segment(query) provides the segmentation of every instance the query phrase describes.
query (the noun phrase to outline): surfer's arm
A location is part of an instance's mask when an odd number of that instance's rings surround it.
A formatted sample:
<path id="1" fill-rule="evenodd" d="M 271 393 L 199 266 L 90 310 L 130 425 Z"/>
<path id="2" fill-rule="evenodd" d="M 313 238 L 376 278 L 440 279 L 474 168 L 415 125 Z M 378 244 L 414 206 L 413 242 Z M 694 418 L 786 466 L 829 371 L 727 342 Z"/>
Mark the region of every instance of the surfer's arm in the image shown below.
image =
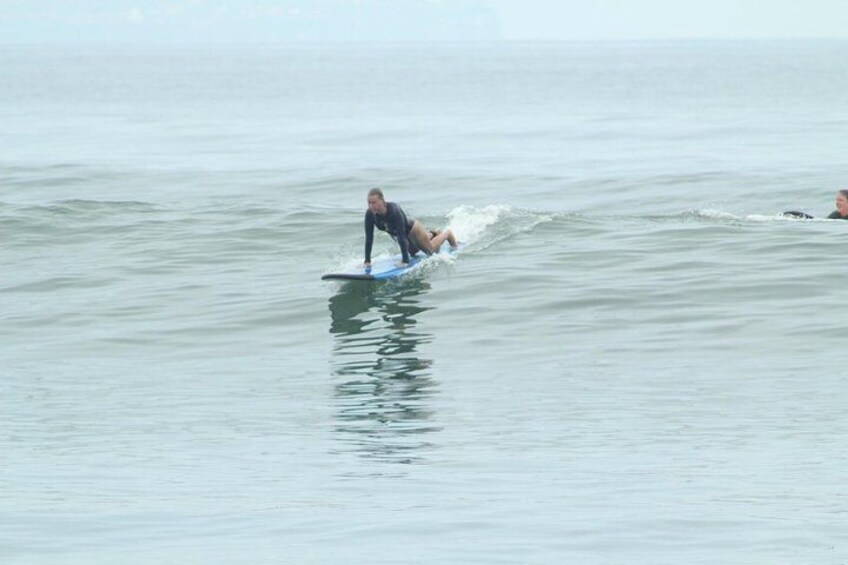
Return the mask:
<path id="1" fill-rule="evenodd" d="M 410 263 L 407 229 L 407 220 L 405 215 L 398 205 L 390 207 L 387 216 L 387 222 L 391 227 L 391 233 L 396 234 L 396 240 L 400 247 L 402 258 L 402 264 L 407 265 Z"/>
<path id="2" fill-rule="evenodd" d="M 397 240 L 399 245 L 401 249 L 402 257 L 402 265 L 408 265 L 410 261 L 409 255 L 409 251 L 407 237 L 407 235 L 402 229 L 399 233 Z"/>
<path id="3" fill-rule="evenodd" d="M 365 259 L 364 264 L 369 267 L 371 263 L 371 256 L 374 234 L 374 221 L 373 216 L 370 212 L 366 212 L 364 221 L 365 235 Z"/>

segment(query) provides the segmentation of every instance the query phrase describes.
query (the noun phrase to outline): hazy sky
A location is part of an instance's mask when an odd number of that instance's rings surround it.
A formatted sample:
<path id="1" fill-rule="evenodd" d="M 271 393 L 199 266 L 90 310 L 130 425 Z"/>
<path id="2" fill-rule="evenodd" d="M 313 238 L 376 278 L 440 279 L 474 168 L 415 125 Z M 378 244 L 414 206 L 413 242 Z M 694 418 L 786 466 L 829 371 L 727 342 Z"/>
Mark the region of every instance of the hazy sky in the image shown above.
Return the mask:
<path id="1" fill-rule="evenodd" d="M 494 0 L 486 3 L 495 9 L 502 23 L 505 36 L 510 39 L 593 39 L 722 38 L 848 37 L 848 0 L 565 0 L 558 2 L 551 0 Z"/>
<path id="2" fill-rule="evenodd" d="M 848 0 L 386 0 L 0 0 L 0 43 L 153 42 L 210 43 L 221 42 L 464 40 L 593 40 L 689 38 L 780 38 L 785 37 L 848 38 Z"/>

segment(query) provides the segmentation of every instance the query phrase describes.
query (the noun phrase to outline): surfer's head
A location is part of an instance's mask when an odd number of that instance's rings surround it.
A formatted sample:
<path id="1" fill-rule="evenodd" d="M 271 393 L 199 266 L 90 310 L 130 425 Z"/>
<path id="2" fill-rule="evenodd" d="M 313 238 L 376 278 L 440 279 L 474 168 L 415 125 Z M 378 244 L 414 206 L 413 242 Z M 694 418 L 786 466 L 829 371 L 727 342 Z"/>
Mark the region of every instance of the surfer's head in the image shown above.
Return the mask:
<path id="1" fill-rule="evenodd" d="M 848 189 L 842 189 L 837 192 L 836 199 L 836 208 L 840 215 L 844 217 L 848 217 Z"/>
<path id="2" fill-rule="evenodd" d="M 386 211 L 386 202 L 382 190 L 378 188 L 372 188 L 368 193 L 367 199 L 369 211 L 376 214 L 385 215 Z"/>

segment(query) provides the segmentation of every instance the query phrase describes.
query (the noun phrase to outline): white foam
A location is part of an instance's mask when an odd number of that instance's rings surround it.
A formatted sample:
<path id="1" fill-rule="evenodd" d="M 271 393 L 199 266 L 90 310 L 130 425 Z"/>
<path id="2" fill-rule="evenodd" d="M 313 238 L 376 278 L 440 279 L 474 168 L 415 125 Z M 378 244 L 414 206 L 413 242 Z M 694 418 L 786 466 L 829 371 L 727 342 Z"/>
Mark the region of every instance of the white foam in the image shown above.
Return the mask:
<path id="1" fill-rule="evenodd" d="M 496 223 L 511 210 L 507 205 L 490 205 L 483 208 L 478 208 L 470 206 L 461 206 L 448 213 L 449 227 L 461 242 L 472 243 L 478 240 L 485 230 Z"/>
<path id="2" fill-rule="evenodd" d="M 755 214 L 752 214 L 745 216 L 745 220 L 753 222 L 761 222 L 784 221 L 790 221 L 797 220 L 797 218 L 793 218 L 787 217 L 782 214 L 769 215 Z"/>
<path id="3" fill-rule="evenodd" d="M 742 216 L 717 210 L 707 209 L 703 210 L 698 210 L 694 213 L 699 217 L 710 219 L 734 221 L 754 222 L 761 223 L 773 222 L 777 221 L 782 222 L 811 221 L 811 218 L 799 218 L 785 215 L 782 213 L 776 213 L 772 215 L 764 214 L 749 214 Z"/>
<path id="4" fill-rule="evenodd" d="M 708 209 L 701 210 L 696 210 L 695 213 L 698 216 L 704 218 L 724 220 L 739 220 L 743 219 L 739 216 L 731 213 L 718 210 Z"/>

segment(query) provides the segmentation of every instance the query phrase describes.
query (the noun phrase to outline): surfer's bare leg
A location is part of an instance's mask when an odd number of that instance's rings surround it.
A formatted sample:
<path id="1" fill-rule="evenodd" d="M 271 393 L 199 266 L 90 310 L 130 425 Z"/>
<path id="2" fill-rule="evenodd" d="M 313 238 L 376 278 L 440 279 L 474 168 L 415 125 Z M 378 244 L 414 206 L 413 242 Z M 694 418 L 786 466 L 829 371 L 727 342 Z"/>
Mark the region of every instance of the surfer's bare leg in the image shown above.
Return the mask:
<path id="1" fill-rule="evenodd" d="M 433 249 L 438 250 L 441 246 L 443 242 L 447 240 L 452 248 L 457 248 L 457 243 L 456 239 L 453 234 L 452 230 L 448 229 L 442 231 L 436 232 L 430 241 L 430 242 L 433 247 Z"/>
<path id="2" fill-rule="evenodd" d="M 429 255 L 438 251 L 443 242 L 447 240 L 452 248 L 456 248 L 457 244 L 456 239 L 450 229 L 441 231 L 435 230 L 426 231 L 420 222 L 416 220 L 410 232 L 410 236 L 414 241 L 415 245 Z"/>
<path id="3" fill-rule="evenodd" d="M 434 248 L 431 242 L 430 235 L 424 228 L 420 222 L 415 220 L 408 236 L 412 239 L 416 247 L 423 251 L 428 255 L 432 254 L 437 248 Z"/>

